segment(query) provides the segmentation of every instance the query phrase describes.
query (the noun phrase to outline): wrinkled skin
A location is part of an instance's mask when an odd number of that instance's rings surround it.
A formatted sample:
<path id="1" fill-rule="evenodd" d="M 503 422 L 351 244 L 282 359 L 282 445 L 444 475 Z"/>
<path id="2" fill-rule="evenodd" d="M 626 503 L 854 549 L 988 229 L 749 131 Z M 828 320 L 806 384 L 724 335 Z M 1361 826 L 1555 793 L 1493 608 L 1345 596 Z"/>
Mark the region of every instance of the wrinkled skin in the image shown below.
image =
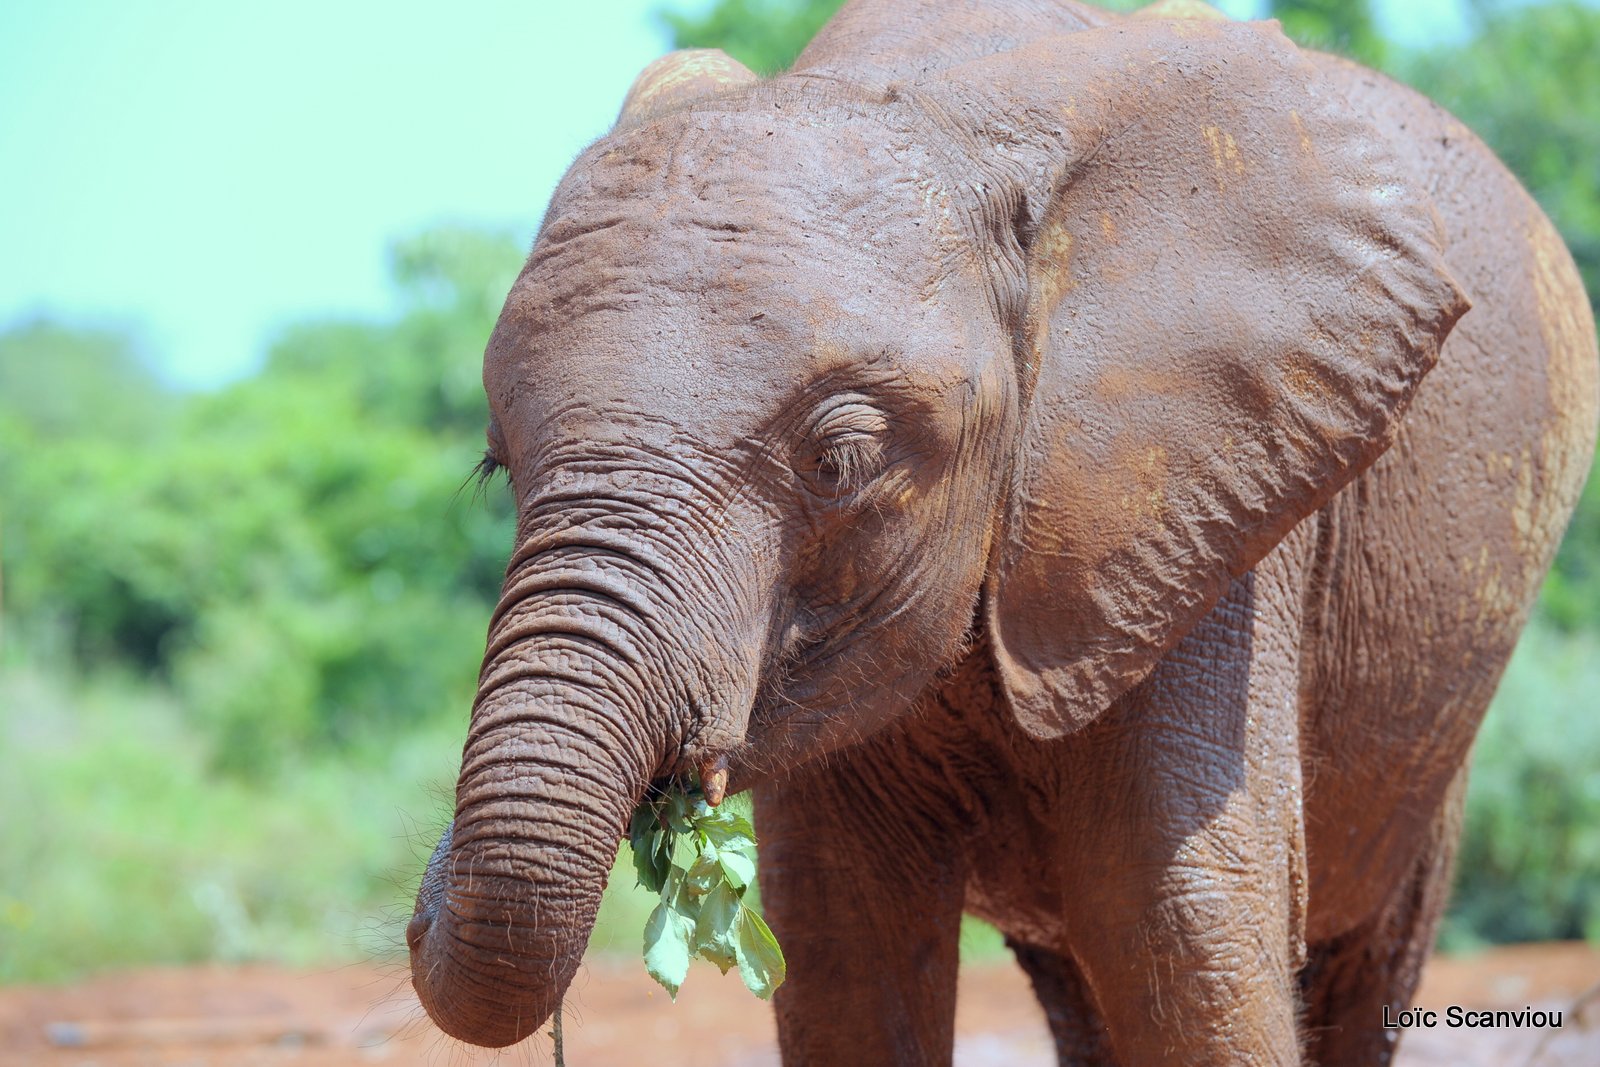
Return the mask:
<path id="1" fill-rule="evenodd" d="M 857 0 L 824 29 L 788 75 L 762 83 L 717 52 L 668 57 L 640 77 L 615 131 L 581 156 L 563 182 L 486 351 L 490 445 L 519 502 L 518 537 L 490 635 L 450 827 L 428 867 L 408 934 L 418 995 L 443 1030 L 479 1045 L 515 1043 L 545 1022 L 578 966 L 624 823 L 650 782 L 729 761 L 734 789 L 755 788 L 765 906 L 790 960 L 776 1004 L 786 1064 L 949 1062 L 959 915 L 973 911 L 1004 930 L 1043 1002 L 1064 1063 L 1380 1063 L 1393 1053 L 1379 1009 L 1408 1003 L 1443 906 L 1472 738 L 1577 498 L 1595 441 L 1594 326 L 1571 260 L 1544 216 L 1481 143 L 1438 108 L 1367 70 L 1294 48 L 1271 23 L 1230 24 L 1183 0 L 1126 18 L 1064 1 L 966 5 Z"/>

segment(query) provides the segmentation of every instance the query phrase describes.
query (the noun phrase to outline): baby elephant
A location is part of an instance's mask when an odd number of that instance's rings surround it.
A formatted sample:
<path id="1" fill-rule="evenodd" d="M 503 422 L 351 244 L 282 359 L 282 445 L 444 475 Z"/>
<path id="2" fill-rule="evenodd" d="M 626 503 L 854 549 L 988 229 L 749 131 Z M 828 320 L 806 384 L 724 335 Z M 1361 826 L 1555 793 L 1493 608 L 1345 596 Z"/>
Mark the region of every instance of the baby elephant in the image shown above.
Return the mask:
<path id="1" fill-rule="evenodd" d="M 516 1043 L 546 1021 L 578 967 L 624 825 L 651 783 L 696 773 L 756 792 L 763 899 L 790 966 L 775 1004 L 785 1064 L 949 1064 L 961 913 L 1002 929 L 1036 988 L 1064 1064 L 1385 1063 L 1394 1051 L 1382 1014 L 1409 1005 L 1447 893 L 1471 741 L 1578 496 L 1596 439 L 1595 327 L 1574 264 L 1545 216 L 1478 139 L 1432 103 L 1366 69 L 1293 46 L 1272 23 L 1231 24 L 1196 2 L 1165 2 L 1128 17 L 1065 0 L 857 0 L 840 11 L 785 76 L 762 81 L 719 52 L 675 53 L 645 70 L 613 131 L 582 154 L 561 184 L 486 350 L 490 461 L 508 468 L 520 519 L 501 601 L 493 616 L 450 828 L 428 866 L 408 935 L 417 993 L 444 1031 L 483 1046 Z"/>

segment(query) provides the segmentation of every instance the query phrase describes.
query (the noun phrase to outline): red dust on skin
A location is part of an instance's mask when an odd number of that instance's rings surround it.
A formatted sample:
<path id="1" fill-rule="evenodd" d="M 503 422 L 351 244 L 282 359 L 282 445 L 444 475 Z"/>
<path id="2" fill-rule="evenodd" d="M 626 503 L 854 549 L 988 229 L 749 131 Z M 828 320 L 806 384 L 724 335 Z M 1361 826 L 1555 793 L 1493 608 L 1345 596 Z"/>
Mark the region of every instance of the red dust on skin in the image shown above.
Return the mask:
<path id="1" fill-rule="evenodd" d="M 540 1027 L 576 971 L 624 822 L 651 782 L 697 771 L 710 789 L 756 791 L 763 902 L 790 964 L 775 1007 L 788 1062 L 950 1062 L 960 914 L 975 912 L 1001 928 L 1030 978 L 1063 1060 L 1386 1063 L 1382 1008 L 1411 1001 L 1445 901 L 1471 741 L 1581 488 L 1597 425 L 1594 325 L 1572 262 L 1537 207 L 1484 146 L 1437 106 L 1357 65 L 1296 48 L 1270 23 L 1234 24 L 1187 0 L 1124 17 L 1069 0 L 962 5 L 854 0 L 824 28 L 788 74 L 762 82 L 720 53 L 685 53 L 651 64 L 613 133 L 583 154 L 563 181 L 485 354 L 493 453 L 511 472 L 520 523 L 464 752 L 455 819 L 425 873 L 409 937 L 418 995 L 444 1030 L 474 1044 L 509 1045 Z"/>

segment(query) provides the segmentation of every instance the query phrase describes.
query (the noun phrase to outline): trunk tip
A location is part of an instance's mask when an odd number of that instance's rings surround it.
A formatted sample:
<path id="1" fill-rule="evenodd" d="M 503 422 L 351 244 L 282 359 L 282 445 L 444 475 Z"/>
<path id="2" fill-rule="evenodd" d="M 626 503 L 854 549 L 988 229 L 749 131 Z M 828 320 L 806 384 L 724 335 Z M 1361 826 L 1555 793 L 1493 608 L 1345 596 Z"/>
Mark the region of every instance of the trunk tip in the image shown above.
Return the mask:
<path id="1" fill-rule="evenodd" d="M 725 797 L 729 776 L 728 761 L 725 755 L 714 757 L 702 761 L 699 771 L 702 792 L 709 807 L 717 807 Z"/>

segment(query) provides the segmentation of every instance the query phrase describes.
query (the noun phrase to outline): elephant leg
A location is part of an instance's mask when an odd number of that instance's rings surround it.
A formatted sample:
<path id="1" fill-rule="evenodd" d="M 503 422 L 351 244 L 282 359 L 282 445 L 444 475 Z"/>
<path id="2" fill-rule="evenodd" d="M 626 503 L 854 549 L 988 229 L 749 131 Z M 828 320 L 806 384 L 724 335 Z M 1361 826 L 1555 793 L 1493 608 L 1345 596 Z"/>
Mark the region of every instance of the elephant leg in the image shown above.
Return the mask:
<path id="1" fill-rule="evenodd" d="M 1071 815 L 1068 942 L 1096 997 L 1117 1059 L 1129 1065 L 1299 1064 L 1297 973 L 1304 959 L 1304 834 L 1300 808 L 1297 599 L 1292 581 L 1268 559 L 1256 573 L 1239 579 L 1213 611 L 1138 685 L 1097 723 L 1073 738 L 1066 796 Z"/>
<path id="2" fill-rule="evenodd" d="M 785 951 L 789 976 L 774 996 L 780 1045 L 786 1066 L 847 1064 L 908 1065 L 950 1064 L 953 1051 L 959 932 L 965 877 L 951 821 L 935 798 L 911 790 L 895 763 L 891 743 L 870 742 L 824 768 L 803 768 L 786 779 L 763 784 L 756 791 L 762 901 L 767 918 Z"/>
<path id="3" fill-rule="evenodd" d="M 1393 1060 L 1402 1031 L 1381 1026 L 1386 1006 L 1392 1019 L 1410 1007 L 1448 899 L 1465 798 L 1467 774 L 1464 766 L 1451 784 L 1411 876 L 1402 884 L 1376 919 L 1334 940 L 1311 947 L 1309 962 L 1301 977 L 1308 1062 L 1329 1065 L 1361 1064 L 1386 1065 Z"/>
<path id="4" fill-rule="evenodd" d="M 1062 1067 L 1107 1067 L 1116 1063 L 1106 1039 L 1105 1028 L 1082 974 L 1069 955 L 1021 943 L 1008 938 L 1007 943 L 1032 984 L 1036 996 L 1045 1012 Z"/>

